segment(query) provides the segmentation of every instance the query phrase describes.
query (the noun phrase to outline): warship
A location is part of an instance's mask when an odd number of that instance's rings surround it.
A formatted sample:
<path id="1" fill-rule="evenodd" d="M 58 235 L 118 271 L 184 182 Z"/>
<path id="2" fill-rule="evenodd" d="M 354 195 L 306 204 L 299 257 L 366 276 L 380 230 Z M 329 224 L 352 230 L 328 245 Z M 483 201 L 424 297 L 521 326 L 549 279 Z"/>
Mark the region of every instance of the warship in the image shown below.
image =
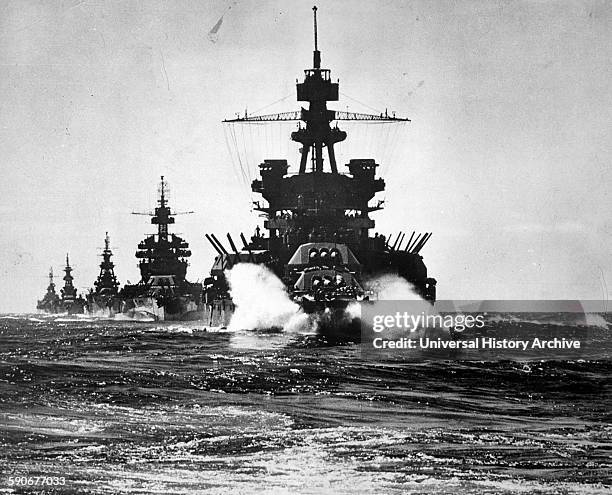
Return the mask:
<path id="1" fill-rule="evenodd" d="M 122 312 L 132 318 L 153 318 L 157 320 L 195 320 L 201 317 L 201 308 L 202 285 L 198 283 L 191 283 L 186 280 L 188 259 L 192 254 L 186 241 L 178 235 L 169 232 L 169 225 L 175 224 L 175 216 L 192 212 L 174 213 L 170 208 L 166 197 L 167 184 L 162 175 L 159 190 L 158 205 L 153 212 L 133 212 L 133 214 L 151 216 L 151 224 L 157 225 L 157 234 L 151 234 L 139 243 L 135 256 L 140 259 L 139 266 L 141 279 L 136 285 L 126 284 L 119 293 Z"/>
<path id="2" fill-rule="evenodd" d="M 39 300 L 37 304 L 37 310 L 41 312 L 52 314 L 57 313 L 61 311 L 60 306 L 61 301 L 59 295 L 56 293 L 54 279 L 53 268 L 51 267 L 48 274 L 49 280 L 49 284 L 47 288 L 47 291 L 42 300 Z"/>
<path id="3" fill-rule="evenodd" d="M 84 298 L 77 294 L 77 290 L 73 283 L 74 278 L 72 275 L 72 268 L 70 265 L 68 252 L 66 255 L 66 265 L 64 269 L 65 274 L 63 278 L 64 282 L 64 286 L 61 290 L 60 307 L 60 312 L 64 312 L 70 314 L 82 314 L 85 312 L 86 302 Z"/>
<path id="4" fill-rule="evenodd" d="M 264 215 L 266 234 L 258 227 L 249 241 L 241 232 L 242 248 L 238 248 L 231 235 L 227 234 L 228 248 L 214 233 L 205 236 L 217 253 L 208 278 L 204 282 L 205 321 L 210 325 L 228 325 L 235 308 L 228 281 L 228 273 L 238 262 L 264 265 L 282 280 L 289 296 L 307 313 L 341 314 L 351 302 L 367 300 L 375 296 L 366 286 L 368 281 L 385 274 L 396 275 L 409 282 L 420 297 L 433 303 L 436 297 L 436 279 L 429 277 L 420 252 L 433 234 L 412 234 L 404 245 L 405 233 L 400 232 L 392 237 L 369 233 L 376 225 L 370 214 L 383 208 L 383 201 L 372 202 L 377 194 L 385 189 L 385 180 L 376 176 L 378 165 L 373 158 L 351 158 L 346 166 L 348 173 L 342 173 L 338 166 L 334 146 L 347 138 L 347 132 L 340 129 L 338 121 L 372 121 L 392 123 L 409 121 L 387 113 L 369 114 L 336 111 L 328 108 L 327 103 L 339 100 L 339 82 L 332 82 L 330 69 L 322 68 L 317 36 L 317 8 L 314 6 L 314 39 L 313 68 L 304 70 L 304 80 L 297 83 L 297 100 L 308 105 L 297 111 L 266 115 L 247 115 L 223 122 L 246 124 L 285 121 L 297 121 L 297 128 L 289 137 L 301 145 L 297 174 L 291 171 L 287 159 L 264 159 L 259 166 L 259 177 L 251 183 L 251 191 L 265 200 L 254 202 L 254 209 Z"/>
<path id="5" fill-rule="evenodd" d="M 110 245 L 110 239 L 107 231 L 104 240 L 105 245 L 102 252 L 102 261 L 100 264 L 100 272 L 94 284 L 94 288 L 91 288 L 87 296 L 87 311 L 90 315 L 103 316 L 112 316 L 121 311 L 121 301 L 118 296 L 119 290 L 119 283 L 114 272 L 114 264 L 111 259 L 113 254 Z"/>

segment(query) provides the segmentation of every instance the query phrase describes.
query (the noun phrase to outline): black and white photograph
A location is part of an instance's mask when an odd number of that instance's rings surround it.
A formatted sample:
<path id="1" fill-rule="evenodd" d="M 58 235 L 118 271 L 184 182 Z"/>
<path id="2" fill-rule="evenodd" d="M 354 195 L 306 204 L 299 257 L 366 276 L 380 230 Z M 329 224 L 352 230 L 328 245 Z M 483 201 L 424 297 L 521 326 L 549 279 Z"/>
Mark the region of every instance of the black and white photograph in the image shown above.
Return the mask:
<path id="1" fill-rule="evenodd" d="M 599 0 L 0 0 L 0 494 L 279 494 L 329 495 L 608 494 L 612 492 L 612 135 L 612 2 Z"/>

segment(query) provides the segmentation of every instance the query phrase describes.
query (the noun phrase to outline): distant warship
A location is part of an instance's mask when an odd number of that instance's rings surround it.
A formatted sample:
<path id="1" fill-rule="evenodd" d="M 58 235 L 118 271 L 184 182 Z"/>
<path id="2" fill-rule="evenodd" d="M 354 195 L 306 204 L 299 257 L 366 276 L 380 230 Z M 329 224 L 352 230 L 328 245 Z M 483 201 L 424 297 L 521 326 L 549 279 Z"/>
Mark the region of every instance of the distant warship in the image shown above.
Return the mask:
<path id="1" fill-rule="evenodd" d="M 37 310 L 41 311 L 46 313 L 53 314 L 57 313 L 61 311 L 60 306 L 61 301 L 59 295 L 56 293 L 54 279 L 53 268 L 51 267 L 48 274 L 49 280 L 49 284 L 47 288 L 47 291 L 42 300 L 39 300 L 37 304 Z"/>
<path id="2" fill-rule="evenodd" d="M 364 282 L 378 275 L 394 274 L 411 283 L 422 298 L 433 303 L 436 297 L 436 280 L 429 277 L 420 252 L 430 238 L 432 233 L 412 235 L 406 245 L 401 232 L 392 240 L 381 235 L 369 233 L 375 224 L 368 214 L 382 209 L 382 201 L 370 204 L 376 194 L 386 188 L 383 179 L 376 177 L 377 164 L 374 159 L 351 159 L 347 165 L 348 174 L 339 172 L 333 145 L 346 139 L 347 133 L 331 123 L 344 120 L 376 121 L 393 123 L 407 120 L 385 114 L 375 115 L 335 111 L 327 108 L 327 102 L 339 100 L 339 84 L 331 80 L 330 69 L 321 69 L 321 55 L 317 43 L 317 18 L 314 6 L 314 45 L 313 68 L 305 70 L 304 81 L 297 84 L 297 101 L 308 102 L 308 107 L 296 112 L 244 117 L 225 121 L 242 124 L 294 120 L 299 122 L 298 127 L 291 135 L 292 140 L 302 145 L 298 173 L 290 173 L 287 159 L 264 160 L 259 166 L 260 178 L 251 182 L 252 191 L 262 196 L 266 203 L 254 202 L 255 210 L 264 213 L 266 236 L 258 229 L 249 241 L 241 234 L 242 246 L 239 250 L 228 233 L 229 249 L 213 233 L 206 236 L 217 254 L 209 276 L 205 281 L 205 320 L 212 325 L 227 325 L 234 309 L 228 285 L 227 273 L 235 264 L 246 262 L 265 265 L 283 281 L 289 295 L 308 313 L 323 312 L 340 313 L 352 302 L 370 298 Z M 328 150 L 325 168 L 324 149 Z"/>
<path id="3" fill-rule="evenodd" d="M 64 269 L 65 274 L 63 278 L 64 282 L 64 286 L 61 290 L 61 297 L 60 304 L 61 312 L 66 312 L 69 314 L 83 314 L 86 306 L 86 301 L 81 296 L 77 295 L 77 290 L 74 286 L 73 282 L 74 278 L 72 275 L 72 268 L 69 261 L 69 255 L 66 253 L 66 265 Z"/>
<path id="4" fill-rule="evenodd" d="M 198 283 L 191 283 L 186 280 L 187 260 L 192 254 L 186 241 L 177 235 L 169 233 L 168 226 L 175 223 L 175 215 L 167 204 L 166 193 L 167 185 L 162 175 L 159 190 L 158 205 L 152 213 L 134 213 L 153 217 L 150 222 L 158 227 L 158 232 L 149 236 L 139 243 L 136 257 L 140 259 L 139 265 L 141 276 L 140 283 L 133 285 L 125 285 L 119 293 L 122 312 L 131 317 L 152 317 L 159 320 L 186 320 L 199 319 L 201 315 L 201 301 L 202 285 Z"/>
<path id="5" fill-rule="evenodd" d="M 87 309 L 89 314 L 101 316 L 112 316 L 121 311 L 121 301 L 118 296 L 119 292 L 119 283 L 114 272 L 114 264 L 111 260 L 112 254 L 108 232 L 106 232 L 105 239 L 105 246 L 101 255 L 103 259 L 100 265 L 100 272 L 92 288 L 87 296 Z"/>

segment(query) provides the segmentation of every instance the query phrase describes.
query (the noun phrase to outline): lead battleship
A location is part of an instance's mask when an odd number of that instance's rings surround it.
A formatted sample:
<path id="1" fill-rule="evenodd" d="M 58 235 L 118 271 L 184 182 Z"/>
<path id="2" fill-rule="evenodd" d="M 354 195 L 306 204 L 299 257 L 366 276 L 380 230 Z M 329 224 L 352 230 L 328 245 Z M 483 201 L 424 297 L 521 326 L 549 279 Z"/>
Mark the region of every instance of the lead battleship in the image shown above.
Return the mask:
<path id="1" fill-rule="evenodd" d="M 167 184 L 162 175 L 159 190 L 158 205 L 152 213 L 134 213 L 151 216 L 151 224 L 157 225 L 157 234 L 151 234 L 138 244 L 138 248 L 135 255 L 140 260 L 139 265 L 141 280 L 135 285 L 126 284 L 121 290 L 118 297 L 121 301 L 121 311 L 132 318 L 153 318 L 157 320 L 193 320 L 200 319 L 202 312 L 201 300 L 202 284 L 188 282 L 186 278 L 188 259 L 192 254 L 186 241 L 178 235 L 169 232 L 169 225 L 175 224 L 175 213 L 169 208 L 166 196 Z"/>
<path id="2" fill-rule="evenodd" d="M 299 124 L 290 137 L 301 146 L 297 173 L 292 173 L 286 159 L 265 159 L 259 166 L 259 178 L 252 182 L 251 190 L 266 201 L 254 203 L 255 209 L 264 215 L 267 235 L 258 228 L 249 241 L 240 233 L 242 245 L 239 250 L 231 235 L 227 234 L 228 247 L 214 234 L 205 235 L 217 253 L 210 274 L 204 283 L 205 319 L 209 325 L 228 325 L 235 308 L 228 281 L 228 272 L 238 263 L 246 262 L 264 265 L 283 281 L 289 296 L 307 313 L 341 314 L 351 302 L 369 299 L 373 295 L 366 288 L 367 281 L 383 274 L 396 275 L 408 281 L 422 298 L 433 303 L 436 297 L 436 279 L 429 277 L 420 252 L 431 237 L 431 233 L 415 234 L 404 244 L 405 233 L 400 232 L 392 239 L 369 232 L 376 226 L 369 214 L 382 209 L 382 200 L 371 204 L 376 194 L 385 190 L 385 181 L 375 175 L 379 165 L 371 158 L 354 158 L 346 166 L 348 173 L 342 173 L 338 167 L 334 146 L 347 138 L 347 133 L 339 128 L 338 122 L 344 120 L 373 121 L 393 123 L 408 120 L 386 114 L 374 115 L 336 111 L 328 108 L 327 103 L 339 100 L 339 82 L 332 82 L 330 69 L 322 68 L 317 36 L 317 8 L 314 7 L 314 39 L 313 68 L 304 70 L 304 80 L 297 84 L 297 101 L 308 104 L 299 111 L 268 115 L 238 117 L 224 122 L 247 124 L 294 120 Z"/>

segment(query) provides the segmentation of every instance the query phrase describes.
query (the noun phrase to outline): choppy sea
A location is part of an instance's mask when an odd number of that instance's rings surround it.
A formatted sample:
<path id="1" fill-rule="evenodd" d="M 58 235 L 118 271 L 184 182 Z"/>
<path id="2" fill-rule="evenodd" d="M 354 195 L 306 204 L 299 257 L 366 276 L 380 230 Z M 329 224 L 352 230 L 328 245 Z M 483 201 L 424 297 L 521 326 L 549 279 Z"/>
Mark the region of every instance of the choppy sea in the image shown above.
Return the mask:
<path id="1" fill-rule="evenodd" d="M 463 360 L 460 354 L 450 359 L 410 359 L 405 356 L 368 357 L 355 342 L 329 342 L 320 337 L 295 333 L 261 333 L 208 329 L 199 324 L 119 321 L 68 317 L 6 315 L 0 318 L 0 493 L 241 494 L 262 493 L 341 494 L 612 493 L 612 401 L 610 337 L 612 315 L 601 316 L 589 327 L 590 344 L 577 358 L 517 360 L 503 357 Z M 568 325 L 561 313 L 554 322 L 529 315 L 488 322 L 497 337 L 518 325 L 536 332 L 543 327 Z M 57 478 L 55 485 L 27 485 L 38 477 Z"/>

